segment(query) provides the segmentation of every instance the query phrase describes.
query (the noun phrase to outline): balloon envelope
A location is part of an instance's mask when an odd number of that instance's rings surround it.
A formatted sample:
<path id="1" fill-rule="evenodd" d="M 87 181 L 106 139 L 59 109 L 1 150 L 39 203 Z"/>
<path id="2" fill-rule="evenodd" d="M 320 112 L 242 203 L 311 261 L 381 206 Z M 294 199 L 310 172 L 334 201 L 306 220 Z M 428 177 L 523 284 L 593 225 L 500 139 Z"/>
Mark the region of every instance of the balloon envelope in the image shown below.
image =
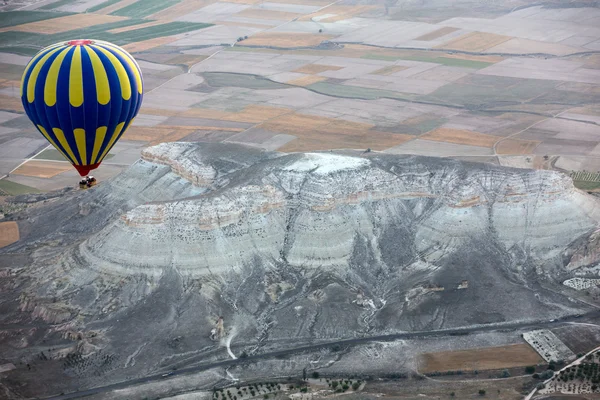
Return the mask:
<path id="1" fill-rule="evenodd" d="M 26 66 L 21 83 L 21 99 L 26 113 L 41 134 L 77 169 L 81 176 L 87 175 L 89 171 L 98 167 L 109 151 L 123 134 L 139 111 L 142 101 L 143 84 L 141 70 L 132 56 L 123 49 L 111 43 L 95 40 L 75 40 L 52 45 L 40 51 Z"/>

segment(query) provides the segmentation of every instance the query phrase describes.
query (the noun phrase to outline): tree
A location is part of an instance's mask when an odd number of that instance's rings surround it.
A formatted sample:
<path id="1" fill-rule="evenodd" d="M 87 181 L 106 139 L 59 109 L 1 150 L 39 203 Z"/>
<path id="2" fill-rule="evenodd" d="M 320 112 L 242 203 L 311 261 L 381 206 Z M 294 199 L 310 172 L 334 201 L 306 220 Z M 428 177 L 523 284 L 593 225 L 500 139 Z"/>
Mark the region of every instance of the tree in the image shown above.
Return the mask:
<path id="1" fill-rule="evenodd" d="M 312 377 L 315 379 L 318 379 L 320 375 L 319 374 L 317 371 L 315 371 L 312 373 Z"/>
<path id="2" fill-rule="evenodd" d="M 333 389 L 336 389 L 338 385 L 338 382 L 336 381 L 332 381 L 332 382 L 331 384 Z"/>
<path id="3" fill-rule="evenodd" d="M 506 369 L 504 369 L 501 374 L 502 379 L 503 378 L 507 378 L 511 376 L 510 372 Z"/>
<path id="4" fill-rule="evenodd" d="M 349 389 L 349 385 L 347 384 L 343 384 L 342 388 L 344 392 L 345 391 Z"/>
<path id="5" fill-rule="evenodd" d="M 359 386 L 360 388 L 360 384 L 359 382 L 355 382 L 352 384 L 352 388 L 354 391 L 358 390 Z"/>
<path id="6" fill-rule="evenodd" d="M 528 366 L 525 368 L 525 372 L 528 374 L 533 374 L 535 371 L 535 366 Z"/>
<path id="7" fill-rule="evenodd" d="M 451 392 L 450 395 L 451 397 L 455 397 L 455 392 Z"/>
<path id="8" fill-rule="evenodd" d="M 485 396 L 486 392 L 484 389 L 480 389 L 478 392 L 479 395 L 481 396 Z"/>
<path id="9" fill-rule="evenodd" d="M 240 358 L 247 358 L 248 356 L 247 352 L 245 351 L 243 351 L 240 356 Z"/>
<path id="10" fill-rule="evenodd" d="M 550 378 L 554 376 L 554 371 L 550 370 L 547 370 L 545 371 L 539 375 L 540 379 L 545 380 Z"/>

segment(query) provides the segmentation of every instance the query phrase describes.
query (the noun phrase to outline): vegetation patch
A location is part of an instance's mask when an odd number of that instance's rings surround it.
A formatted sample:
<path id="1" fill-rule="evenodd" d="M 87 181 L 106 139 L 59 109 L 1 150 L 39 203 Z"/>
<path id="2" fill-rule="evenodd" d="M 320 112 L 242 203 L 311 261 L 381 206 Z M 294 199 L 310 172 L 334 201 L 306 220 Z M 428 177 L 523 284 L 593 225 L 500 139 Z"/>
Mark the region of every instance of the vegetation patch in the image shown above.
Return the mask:
<path id="1" fill-rule="evenodd" d="M 366 54 L 360 58 L 388 61 L 395 61 L 402 60 L 426 62 L 435 63 L 449 66 L 479 69 L 492 65 L 493 63 L 478 61 L 446 57 L 424 56 L 400 56 L 376 54 Z"/>
<path id="2" fill-rule="evenodd" d="M 9 48 L 15 48 L 9 52 L 20 51 L 28 54 L 51 44 L 71 39 L 74 37 L 100 37 L 104 40 L 120 45 L 152 39 L 165 36 L 169 36 L 205 28 L 212 25 L 210 24 L 183 22 L 172 22 L 124 32 L 116 33 L 109 33 L 110 30 L 141 24 L 148 23 L 148 20 L 138 19 L 131 19 L 114 22 L 52 34 L 44 34 L 14 31 L 0 32 L 0 47 Z M 25 50 L 30 48 L 33 49 L 31 51 Z"/>
<path id="3" fill-rule="evenodd" d="M 177 21 L 163 24 L 115 34 L 113 36 L 111 42 L 120 45 L 152 39 L 160 37 L 175 35 L 191 31 L 203 29 L 213 25 L 211 24 L 202 23 L 182 22 Z"/>
<path id="4" fill-rule="evenodd" d="M 134 18 L 143 18 L 158 12 L 162 10 L 172 6 L 180 2 L 182 0 L 147 0 L 141 1 L 141 0 L 122 8 L 115 11 L 110 15 L 122 16 Z"/>
<path id="5" fill-rule="evenodd" d="M 600 182 L 574 180 L 573 183 L 575 187 L 581 190 L 585 190 L 588 191 L 600 189 Z"/>
<path id="6" fill-rule="evenodd" d="M 9 53 L 26 56 L 34 56 L 39 50 L 40 49 L 36 47 L 16 46 L 12 47 L 0 46 L 0 52 L 5 53 Z"/>
<path id="7" fill-rule="evenodd" d="M 90 8 L 85 11 L 87 12 L 95 12 L 100 10 L 117 3 L 121 1 L 122 0 L 108 0 L 104 2 Z"/>
<path id="8" fill-rule="evenodd" d="M 239 87 L 249 89 L 261 90 L 270 89 L 278 89 L 287 88 L 290 86 L 272 81 L 266 78 L 256 75 L 231 73 L 211 72 L 203 73 L 203 76 L 208 84 L 213 87 Z"/>
<path id="9" fill-rule="evenodd" d="M 12 47 L 14 45 L 22 45 L 17 47 L 24 47 L 33 46 L 30 48 L 35 48 L 35 43 L 41 40 L 44 35 L 39 34 L 35 33 L 14 31 L 8 31 L 4 32 L 0 32 L 0 46 L 8 47 Z M 38 47 L 35 52 L 39 51 Z"/>
<path id="10" fill-rule="evenodd" d="M 2 179 L 4 180 L 0 180 L 0 193 L 6 195 L 13 196 L 31 193 L 41 193 L 41 191 L 35 188 L 10 181 L 6 179 Z"/>
<path id="11" fill-rule="evenodd" d="M 62 12 L 55 12 L 33 11 L 10 11 L 6 12 L 0 12 L 0 28 L 2 28 L 19 25 L 27 23 L 39 21 L 64 16 L 72 15 L 74 13 Z"/>
<path id="12" fill-rule="evenodd" d="M 72 0 L 60 0 L 49 4 L 47 4 L 38 8 L 38 10 L 52 10 L 68 4 L 72 3 Z"/>
<path id="13" fill-rule="evenodd" d="M 572 394 L 595 393 L 600 392 L 600 351 L 587 355 L 582 361 L 563 369 L 554 375 L 550 381 L 545 384 L 541 383 L 538 387 L 540 394 L 560 393 L 565 394 Z"/>
<path id="14" fill-rule="evenodd" d="M 389 98 L 405 100 L 411 100 L 410 96 L 397 92 L 386 90 L 359 87 L 346 85 L 334 84 L 326 82 L 320 82 L 307 86 L 312 90 L 319 93 L 331 96 L 349 98 L 354 98 L 370 100 L 381 98 Z"/>

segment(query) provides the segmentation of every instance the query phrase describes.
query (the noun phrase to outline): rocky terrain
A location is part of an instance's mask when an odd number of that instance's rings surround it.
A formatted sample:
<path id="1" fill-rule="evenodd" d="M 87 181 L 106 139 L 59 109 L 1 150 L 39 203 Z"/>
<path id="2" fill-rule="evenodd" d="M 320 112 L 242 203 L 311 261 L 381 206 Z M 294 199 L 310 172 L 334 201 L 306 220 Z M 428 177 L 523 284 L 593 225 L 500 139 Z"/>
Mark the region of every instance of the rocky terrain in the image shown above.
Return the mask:
<path id="1" fill-rule="evenodd" d="M 264 345 L 276 348 L 328 339 L 554 318 L 579 313 L 590 307 L 570 297 L 576 292 L 561 284 L 566 278 L 592 277 L 600 209 L 595 198 L 574 188 L 570 178 L 555 172 L 516 169 L 444 159 L 354 151 L 283 154 L 229 144 L 207 143 L 168 143 L 145 149 L 142 158 L 119 176 L 87 190 L 12 200 L 36 205 L 5 218 L 18 221 L 22 240 L 0 251 L 0 363 L 22 364 L 44 359 L 35 367 L 61 377 L 46 386 L 30 384 L 24 392 L 36 395 L 54 393 L 75 378 L 81 387 L 100 381 L 110 382 L 213 359 L 259 352 Z"/>

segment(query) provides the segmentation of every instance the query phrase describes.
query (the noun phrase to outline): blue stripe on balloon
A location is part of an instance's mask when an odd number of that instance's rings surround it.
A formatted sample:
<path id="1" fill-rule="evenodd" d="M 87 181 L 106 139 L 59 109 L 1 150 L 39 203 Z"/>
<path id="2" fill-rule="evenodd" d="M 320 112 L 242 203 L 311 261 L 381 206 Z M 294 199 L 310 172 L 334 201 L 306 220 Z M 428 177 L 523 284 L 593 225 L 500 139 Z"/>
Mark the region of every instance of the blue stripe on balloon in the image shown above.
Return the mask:
<path id="1" fill-rule="evenodd" d="M 48 134 L 62 150 L 66 154 L 66 150 L 59 142 L 52 129 L 60 126 L 55 110 L 49 110 L 44 101 L 44 88 L 47 75 L 53 61 L 60 54 L 60 50 L 46 60 L 46 62 L 42 65 L 34 87 L 35 97 L 32 105 L 34 109 L 34 113 L 38 117 L 39 123 L 45 129 Z"/>
<path id="2" fill-rule="evenodd" d="M 105 126 L 104 121 L 100 118 L 99 108 L 104 108 L 97 101 L 95 80 L 91 61 L 87 52 L 82 47 L 81 51 L 82 59 L 83 85 L 84 97 L 83 105 L 84 123 L 84 128 L 86 132 L 86 146 L 87 160 L 88 164 L 92 162 L 91 158 L 93 154 L 93 149 L 95 141 L 96 129 L 101 126 Z"/>
<path id="3" fill-rule="evenodd" d="M 111 98 L 109 104 L 109 115 L 107 132 L 103 144 L 98 156 L 102 155 L 108 144 L 118 124 L 122 122 L 121 115 L 123 103 L 118 75 L 114 67 L 108 58 L 102 52 L 94 50 L 102 62 L 105 68 L 109 83 L 111 95 Z"/>
<path id="4" fill-rule="evenodd" d="M 75 47 L 73 46 L 68 52 L 60 67 L 57 88 L 57 101 L 55 106 L 47 108 L 53 108 L 58 118 L 59 126 L 63 133 L 73 154 L 74 154 L 80 164 L 82 164 L 82 159 L 79 154 L 73 131 L 73 129 L 78 127 L 73 125 L 71 111 L 72 107 L 70 105 L 69 98 L 70 65 Z"/>
<path id="5" fill-rule="evenodd" d="M 131 93 L 131 98 L 127 101 L 128 105 L 127 113 L 124 112 L 121 114 L 120 121 L 125 123 L 125 128 L 133 117 L 138 106 L 138 89 L 135 74 L 131 69 L 127 61 L 117 52 L 109 46 L 101 46 L 106 50 L 112 53 L 120 62 L 123 66 L 127 74 L 132 88 Z M 124 133 L 125 129 L 123 129 L 120 133 L 119 137 Z"/>

